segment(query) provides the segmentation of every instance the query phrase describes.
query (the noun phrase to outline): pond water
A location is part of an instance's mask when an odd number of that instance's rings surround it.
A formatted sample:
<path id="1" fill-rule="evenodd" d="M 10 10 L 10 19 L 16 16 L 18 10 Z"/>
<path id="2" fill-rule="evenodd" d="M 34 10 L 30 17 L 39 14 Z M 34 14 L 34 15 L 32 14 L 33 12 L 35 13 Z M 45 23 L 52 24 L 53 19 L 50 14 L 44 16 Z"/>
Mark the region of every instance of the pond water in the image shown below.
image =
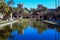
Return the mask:
<path id="1" fill-rule="evenodd" d="M 6 26 L 3 29 L 4 32 L 2 32 L 3 33 L 1 36 L 3 37 L 0 37 L 0 40 L 4 39 L 3 40 L 60 40 L 60 28 L 57 27 L 57 26 L 53 26 L 54 25 L 47 24 L 40 21 L 24 21 L 24 22 L 19 22 L 19 23 L 16 23 L 12 25 L 12 28 L 9 27 L 10 25 Z M 3 34 L 5 34 L 5 36 Z M 1 32 L 0 33 L 1 33 Z"/>

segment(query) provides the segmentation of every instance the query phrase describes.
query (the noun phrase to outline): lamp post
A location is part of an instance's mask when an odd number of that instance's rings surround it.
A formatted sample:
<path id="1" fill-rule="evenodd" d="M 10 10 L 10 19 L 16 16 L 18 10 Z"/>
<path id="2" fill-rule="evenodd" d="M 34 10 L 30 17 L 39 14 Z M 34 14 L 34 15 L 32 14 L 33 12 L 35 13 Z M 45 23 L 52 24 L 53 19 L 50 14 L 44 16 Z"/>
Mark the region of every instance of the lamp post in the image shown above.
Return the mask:
<path id="1" fill-rule="evenodd" d="M 55 0 L 55 7 L 57 7 L 57 0 Z"/>
<path id="2" fill-rule="evenodd" d="M 57 7 L 60 6 L 60 0 L 55 0 L 55 7 Z M 59 38 L 59 32 L 57 32 L 57 34 L 56 34 L 56 32 L 55 32 L 55 35 L 57 35 L 57 36 L 55 36 L 55 40 L 60 40 L 60 38 Z M 57 39 L 56 39 L 57 38 Z"/>
<path id="3" fill-rule="evenodd" d="M 58 6 L 60 6 L 60 0 L 58 0 Z"/>
<path id="4" fill-rule="evenodd" d="M 60 6 L 60 0 L 55 0 L 55 7 L 56 7 Z"/>
<path id="5" fill-rule="evenodd" d="M 55 7 L 58 7 L 59 3 L 59 0 L 55 0 Z"/>

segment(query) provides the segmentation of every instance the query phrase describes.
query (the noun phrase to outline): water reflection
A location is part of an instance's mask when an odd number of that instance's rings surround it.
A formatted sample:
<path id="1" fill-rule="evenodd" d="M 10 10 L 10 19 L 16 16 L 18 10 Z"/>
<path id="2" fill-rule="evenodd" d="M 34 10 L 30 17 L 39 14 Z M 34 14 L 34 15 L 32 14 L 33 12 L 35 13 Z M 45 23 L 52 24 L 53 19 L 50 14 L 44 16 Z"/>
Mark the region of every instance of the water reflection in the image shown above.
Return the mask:
<path id="1" fill-rule="evenodd" d="M 56 37 L 56 40 L 60 39 L 60 28 L 59 27 L 55 27 L 56 26 L 50 25 L 50 24 L 46 24 L 46 23 L 41 22 L 40 20 L 39 21 L 36 21 L 36 20 L 35 21 L 23 21 L 23 22 L 16 23 L 12 25 L 12 28 L 10 27 L 10 25 L 4 27 L 4 26 L 2 30 L 0 30 L 0 40 L 15 40 L 16 39 L 16 40 L 55 40 Z M 30 38 L 28 39 L 28 38 Z M 59 35 L 59 36 L 58 36 Z M 49 38 L 49 39 L 48 38 Z M 51 38 L 51 39 L 50 39 Z"/>
<path id="2" fill-rule="evenodd" d="M 43 31 L 47 30 L 47 24 L 44 23 L 40 21 L 36 21 L 32 22 L 34 24 L 32 25 L 35 29 L 36 27 L 38 31 L 38 33 L 42 33 Z M 44 24 L 44 25 L 43 26 L 43 24 Z"/>
<path id="3" fill-rule="evenodd" d="M 24 29 L 28 26 L 28 21 L 25 21 L 17 23 L 14 24 L 12 29 L 14 30 L 18 30 L 19 33 L 22 34 L 24 33 Z"/>
<path id="4" fill-rule="evenodd" d="M 0 29 L 0 40 L 7 40 L 8 35 L 9 36 L 12 31 L 12 30 L 9 26 L 5 26 L 1 31 Z"/>

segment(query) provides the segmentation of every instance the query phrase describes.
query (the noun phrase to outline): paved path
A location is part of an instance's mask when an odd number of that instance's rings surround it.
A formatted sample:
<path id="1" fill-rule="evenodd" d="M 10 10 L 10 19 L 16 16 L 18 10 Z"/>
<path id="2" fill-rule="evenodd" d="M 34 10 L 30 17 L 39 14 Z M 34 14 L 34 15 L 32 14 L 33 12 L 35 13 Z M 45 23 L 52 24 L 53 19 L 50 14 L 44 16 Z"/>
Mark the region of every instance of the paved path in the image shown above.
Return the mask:
<path id="1" fill-rule="evenodd" d="M 43 22 L 45 22 L 50 24 L 54 24 L 54 25 L 58 23 L 50 21 L 43 20 Z"/>
<path id="2" fill-rule="evenodd" d="M 0 25 L 0 29 L 7 25 L 13 24 L 14 23 L 19 22 L 19 20 L 16 20 L 8 22 L 1 24 Z"/>

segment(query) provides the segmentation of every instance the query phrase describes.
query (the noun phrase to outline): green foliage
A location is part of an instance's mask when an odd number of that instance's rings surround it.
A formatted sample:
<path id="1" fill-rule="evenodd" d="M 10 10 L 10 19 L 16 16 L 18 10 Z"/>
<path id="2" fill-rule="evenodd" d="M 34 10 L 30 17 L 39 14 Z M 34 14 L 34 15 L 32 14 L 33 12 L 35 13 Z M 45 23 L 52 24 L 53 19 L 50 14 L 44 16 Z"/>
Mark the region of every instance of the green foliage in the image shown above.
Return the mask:
<path id="1" fill-rule="evenodd" d="M 8 13 L 9 10 L 9 6 L 4 2 L 3 1 L 0 5 L 0 11 L 3 13 Z"/>
<path id="2" fill-rule="evenodd" d="M 26 10 L 25 9 L 23 13 L 25 14 L 29 14 L 30 13 Z"/>

